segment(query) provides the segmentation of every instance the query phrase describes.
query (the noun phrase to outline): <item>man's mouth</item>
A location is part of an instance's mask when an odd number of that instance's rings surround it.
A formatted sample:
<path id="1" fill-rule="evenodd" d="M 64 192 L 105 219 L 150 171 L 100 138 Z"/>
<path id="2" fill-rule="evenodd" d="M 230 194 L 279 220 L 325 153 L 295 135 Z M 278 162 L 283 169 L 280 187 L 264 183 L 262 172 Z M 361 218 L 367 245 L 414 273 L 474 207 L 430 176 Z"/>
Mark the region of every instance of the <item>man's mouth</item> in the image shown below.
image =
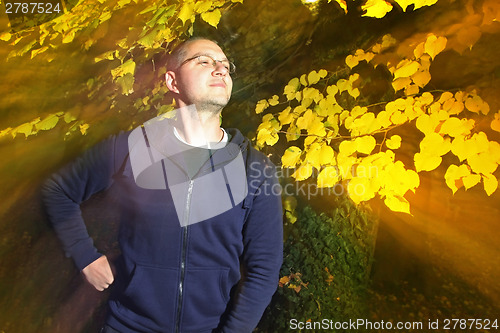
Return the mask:
<path id="1" fill-rule="evenodd" d="M 217 82 L 213 82 L 209 84 L 209 86 L 214 87 L 219 87 L 226 88 L 226 83 L 223 81 L 219 81 Z"/>

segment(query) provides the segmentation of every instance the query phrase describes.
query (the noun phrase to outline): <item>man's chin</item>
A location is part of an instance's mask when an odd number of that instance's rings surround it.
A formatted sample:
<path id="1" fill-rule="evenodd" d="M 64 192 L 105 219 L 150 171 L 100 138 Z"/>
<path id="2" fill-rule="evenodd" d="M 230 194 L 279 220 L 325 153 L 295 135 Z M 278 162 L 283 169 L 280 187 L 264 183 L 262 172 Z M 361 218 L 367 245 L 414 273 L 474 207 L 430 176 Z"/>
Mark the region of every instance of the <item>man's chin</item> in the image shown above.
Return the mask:
<path id="1" fill-rule="evenodd" d="M 217 114 L 227 105 L 229 100 L 224 98 L 225 99 L 220 98 L 222 99 L 213 99 L 209 101 L 205 101 L 200 103 L 195 104 L 198 111 L 211 112 L 209 113 Z"/>

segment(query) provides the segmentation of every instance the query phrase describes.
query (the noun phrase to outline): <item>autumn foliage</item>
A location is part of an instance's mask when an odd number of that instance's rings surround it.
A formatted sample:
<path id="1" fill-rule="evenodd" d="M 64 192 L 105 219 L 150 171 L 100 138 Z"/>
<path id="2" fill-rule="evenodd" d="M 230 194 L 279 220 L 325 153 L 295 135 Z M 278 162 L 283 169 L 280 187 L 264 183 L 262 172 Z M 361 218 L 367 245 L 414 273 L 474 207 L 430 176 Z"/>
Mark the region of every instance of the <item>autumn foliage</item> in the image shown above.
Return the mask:
<path id="1" fill-rule="evenodd" d="M 340 183 L 346 188 L 349 196 L 356 204 L 368 201 L 377 196 L 383 199 L 386 206 L 395 211 L 410 213 L 410 204 L 404 196 L 409 192 L 415 192 L 420 184 L 419 173 L 427 171 L 433 171 L 441 165 L 445 156 L 456 155 L 454 162 L 448 164 L 444 180 L 453 193 L 461 188 L 468 189 L 481 183 L 488 196 L 498 189 L 496 171 L 500 162 L 500 144 L 488 138 L 486 131 L 477 127 L 477 123 L 484 118 L 490 122 L 489 130 L 500 132 L 500 112 L 491 112 L 490 107 L 473 88 L 445 91 L 430 88 L 432 61 L 449 46 L 447 37 L 429 33 L 417 43 L 395 47 L 397 41 L 388 34 L 367 50 L 359 49 L 345 58 L 345 67 L 334 72 L 323 69 L 313 71 L 291 79 L 283 89 L 281 96 L 276 95 L 258 102 L 255 110 L 258 114 L 266 111 L 257 131 L 256 144 L 261 147 L 274 145 L 283 137 L 289 144 L 281 157 L 282 167 L 294 169 L 293 176 L 298 182 L 314 177 L 318 187 L 332 187 Z M 370 78 L 363 77 L 356 71 L 361 63 L 376 67 L 383 66 L 391 83 L 391 98 L 375 103 L 368 103 L 369 92 L 364 93 L 366 84 Z M 418 149 L 413 152 L 413 163 L 404 163 L 395 156 L 404 143 L 402 136 L 392 133 L 403 125 L 423 133 Z M 459 24 L 449 35 L 452 40 L 452 47 L 462 51 L 463 44 L 472 47 L 477 38 L 462 30 Z M 366 14 L 376 10 L 387 13 L 382 1 L 368 1 L 365 6 L 371 5 Z M 482 10 L 491 20 L 478 21 L 472 30 L 479 29 L 493 22 L 489 8 L 485 6 Z M 415 8 L 433 3 L 420 1 L 414 3 Z M 405 10 L 408 2 L 396 1 Z M 500 9 L 496 6 L 496 16 Z M 337 1 L 342 5 L 346 1 Z"/>

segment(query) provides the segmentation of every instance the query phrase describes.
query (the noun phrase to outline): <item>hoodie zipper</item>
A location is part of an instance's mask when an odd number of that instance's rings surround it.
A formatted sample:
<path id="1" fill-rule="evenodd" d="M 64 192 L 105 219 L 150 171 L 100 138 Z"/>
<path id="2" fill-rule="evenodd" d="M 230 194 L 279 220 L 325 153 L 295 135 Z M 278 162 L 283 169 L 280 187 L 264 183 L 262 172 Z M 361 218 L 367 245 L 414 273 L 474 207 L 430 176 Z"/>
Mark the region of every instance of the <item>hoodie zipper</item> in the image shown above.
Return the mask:
<path id="1" fill-rule="evenodd" d="M 181 261 L 180 266 L 180 274 L 181 274 L 178 288 L 179 292 L 178 301 L 177 315 L 176 319 L 175 332 L 179 333 L 180 322 L 182 310 L 182 305 L 184 293 L 184 284 L 186 265 L 187 250 L 188 230 L 189 217 L 194 181 L 193 179 L 190 179 L 188 186 L 188 190 L 186 198 L 186 202 L 184 218 L 183 234 L 182 243 Z"/>

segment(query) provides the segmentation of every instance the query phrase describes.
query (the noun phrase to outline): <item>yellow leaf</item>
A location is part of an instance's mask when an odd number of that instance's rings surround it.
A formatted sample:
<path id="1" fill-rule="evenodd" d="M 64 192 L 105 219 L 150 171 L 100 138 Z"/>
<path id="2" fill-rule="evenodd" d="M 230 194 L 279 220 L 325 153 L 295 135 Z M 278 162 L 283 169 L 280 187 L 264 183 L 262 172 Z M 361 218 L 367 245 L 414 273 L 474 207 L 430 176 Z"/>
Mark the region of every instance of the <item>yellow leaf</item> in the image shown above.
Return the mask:
<path id="1" fill-rule="evenodd" d="M 351 84 L 348 80 L 342 79 L 341 79 L 337 81 L 337 83 L 338 91 L 341 92 L 348 90 L 350 86 L 352 88 Z"/>
<path id="2" fill-rule="evenodd" d="M 436 3 L 437 3 L 438 0 L 414 0 L 414 5 L 415 3 L 414 10 L 416 10 L 424 6 L 430 6 Z"/>
<path id="3" fill-rule="evenodd" d="M 334 0 L 340 5 L 341 9 L 343 9 L 346 14 L 347 12 L 347 5 L 345 0 Z"/>
<path id="4" fill-rule="evenodd" d="M 439 132 L 441 134 L 446 134 L 452 137 L 455 137 L 463 135 L 467 135 L 471 132 L 471 127 L 468 126 L 468 122 L 465 121 L 465 122 L 460 119 L 456 117 L 451 117 L 446 120 L 445 121 L 442 125 Z"/>
<path id="5" fill-rule="evenodd" d="M 109 11 L 105 11 L 99 16 L 99 20 L 101 24 L 102 23 L 110 19 L 112 15 L 113 14 Z"/>
<path id="6" fill-rule="evenodd" d="M 220 23 L 221 14 L 220 10 L 217 8 L 212 11 L 208 12 L 204 12 L 201 14 L 201 18 L 206 22 L 212 26 L 216 28 L 217 28 L 219 21 Z"/>
<path id="7" fill-rule="evenodd" d="M 292 147 L 287 148 L 284 154 L 281 159 L 282 163 L 282 166 L 288 168 L 294 168 L 297 163 L 299 162 L 302 151 L 301 149 L 295 146 L 290 146 Z"/>
<path id="8" fill-rule="evenodd" d="M 279 139 L 279 137 L 277 133 L 272 132 L 268 129 L 267 128 L 263 128 L 258 131 L 257 138 L 257 143 L 262 146 L 264 143 L 270 146 L 274 145 Z"/>
<path id="9" fill-rule="evenodd" d="M 396 79 L 402 77 L 410 77 L 415 74 L 418 70 L 420 66 L 419 62 L 407 60 L 404 60 L 399 63 L 395 72 L 394 71 L 394 76 Z"/>
<path id="10" fill-rule="evenodd" d="M 434 59 L 436 55 L 443 51 L 445 48 L 447 43 L 447 39 L 444 37 L 438 37 L 432 34 L 427 38 L 427 39 L 425 43 L 425 52 L 429 55 L 430 55 L 432 59 Z"/>
<path id="11" fill-rule="evenodd" d="M 356 150 L 361 153 L 369 155 L 372 152 L 376 145 L 376 141 L 374 137 L 370 136 L 362 136 L 364 137 L 359 137 L 355 139 L 356 146 Z"/>
<path id="12" fill-rule="evenodd" d="M 494 175 L 490 174 L 489 174 L 482 175 L 482 176 L 484 188 L 488 196 L 490 196 L 497 190 L 498 186 L 498 181 L 496 177 Z"/>
<path id="13" fill-rule="evenodd" d="M 195 4 L 190 2 L 185 2 L 182 7 L 178 14 L 178 18 L 185 24 L 185 22 L 191 19 L 194 15 L 194 8 Z"/>
<path id="14" fill-rule="evenodd" d="M 353 201 L 354 203 L 359 204 L 360 202 L 367 201 L 371 199 L 375 196 L 375 192 L 372 187 L 368 178 L 361 177 L 355 177 L 349 181 L 347 188 L 349 196 Z"/>
<path id="15" fill-rule="evenodd" d="M 335 97 L 334 97 L 339 91 L 339 87 L 338 89 L 337 85 L 331 85 L 327 87 L 327 92 L 328 96 L 326 97 L 330 97 L 334 99 L 332 100 L 335 100 Z"/>
<path id="16" fill-rule="evenodd" d="M 136 65 L 134 61 L 131 58 L 121 65 L 111 70 L 112 77 L 116 80 L 119 77 L 124 76 L 127 74 L 134 74 Z"/>
<path id="17" fill-rule="evenodd" d="M 358 96 L 359 98 L 360 92 L 358 88 L 353 88 L 355 89 L 348 89 L 348 93 L 353 97 L 356 99 Z"/>
<path id="18" fill-rule="evenodd" d="M 303 91 L 303 98 L 305 99 L 309 99 L 313 100 L 318 101 L 322 98 L 322 96 L 319 90 L 315 88 L 310 87 L 306 87 Z"/>
<path id="19" fill-rule="evenodd" d="M 63 40 L 62 38 L 62 43 L 69 43 L 73 41 L 75 37 L 76 33 L 75 30 L 71 30 L 67 32 L 64 35 Z"/>
<path id="20" fill-rule="evenodd" d="M 496 163 L 500 163 L 500 143 L 499 143 L 495 141 L 490 141 L 488 145 L 488 150 L 487 152 L 490 156 L 492 160 L 498 162 Z"/>
<path id="21" fill-rule="evenodd" d="M 422 153 L 429 155 L 434 155 L 441 156 L 447 153 L 451 150 L 451 143 L 449 139 L 445 139 L 439 134 L 434 132 L 425 135 L 425 136 L 420 143 L 420 149 Z"/>
<path id="22" fill-rule="evenodd" d="M 448 112 L 451 115 L 457 115 L 461 113 L 465 108 L 465 106 L 463 102 L 461 101 L 457 101 L 455 100 L 452 105 Z"/>
<path id="23" fill-rule="evenodd" d="M 378 123 L 383 127 L 381 128 L 386 128 L 392 125 L 392 123 L 390 120 L 390 113 L 384 110 L 380 112 L 379 112 L 376 119 Z"/>
<path id="24" fill-rule="evenodd" d="M 372 133 L 380 128 L 380 123 L 376 120 L 374 112 L 367 112 L 357 119 L 355 119 L 351 127 L 351 134 L 354 136 L 358 136 Z"/>
<path id="25" fill-rule="evenodd" d="M 269 107 L 269 104 L 267 100 L 263 99 L 263 100 L 258 101 L 255 109 L 256 114 L 258 114 L 262 113 L 265 109 Z"/>
<path id="26" fill-rule="evenodd" d="M 48 46 L 44 46 L 44 47 L 38 49 L 32 50 L 31 55 L 31 59 L 32 59 L 39 54 L 44 52 L 49 48 Z"/>
<path id="27" fill-rule="evenodd" d="M 426 135 L 435 132 L 436 127 L 439 123 L 439 121 L 436 117 L 432 117 L 426 114 L 423 114 L 417 118 L 416 125 L 417 129 L 418 129 Z"/>
<path id="28" fill-rule="evenodd" d="M 287 285 L 290 282 L 290 278 L 287 276 L 283 276 L 285 277 L 280 278 L 279 283 L 280 287 L 281 286 Z"/>
<path id="29" fill-rule="evenodd" d="M 417 172 L 424 171 L 431 171 L 435 169 L 441 164 L 442 160 L 440 156 L 421 153 L 416 153 L 414 156 L 414 161 Z"/>
<path id="30" fill-rule="evenodd" d="M 94 58 L 94 62 L 98 62 L 104 60 L 113 60 L 115 57 L 115 51 L 109 51 L 102 54 L 97 57 Z"/>
<path id="31" fill-rule="evenodd" d="M 354 118 L 356 118 L 364 114 L 368 111 L 368 108 L 366 107 L 355 106 L 351 111 L 351 116 Z"/>
<path id="32" fill-rule="evenodd" d="M 402 77 L 394 80 L 392 83 L 393 88 L 396 92 L 409 86 L 412 82 L 411 78 L 407 77 Z"/>
<path id="33" fill-rule="evenodd" d="M 311 135 L 307 136 L 304 140 L 304 147 L 308 147 L 309 146 L 315 142 L 316 142 L 318 137 L 314 135 Z"/>
<path id="34" fill-rule="evenodd" d="M 87 123 L 83 124 L 80 124 L 79 128 L 82 135 L 86 135 L 87 133 L 88 127 L 89 129 L 89 124 L 85 124 Z"/>
<path id="35" fill-rule="evenodd" d="M 402 139 L 401 138 L 399 135 L 393 135 L 385 142 L 386 146 L 390 149 L 396 149 L 400 148 Z"/>
<path id="36" fill-rule="evenodd" d="M 310 85 L 313 85 L 317 83 L 321 78 L 319 74 L 314 70 L 310 72 L 307 77 L 307 81 L 308 81 Z"/>
<path id="37" fill-rule="evenodd" d="M 345 140 L 347 141 L 342 141 L 339 146 L 339 154 L 345 156 L 349 156 L 353 154 L 356 151 L 357 145 L 354 141 L 349 141 Z"/>
<path id="38" fill-rule="evenodd" d="M 420 87 L 424 87 L 428 84 L 431 79 L 431 76 L 429 71 L 417 71 L 416 73 L 411 76 L 411 78 L 416 85 Z"/>
<path id="39" fill-rule="evenodd" d="M 321 147 L 319 143 L 315 142 L 309 146 L 307 150 L 306 159 L 307 163 L 319 170 L 321 166 L 320 163 L 320 155 Z"/>
<path id="40" fill-rule="evenodd" d="M 488 103 L 484 102 L 481 97 L 477 95 L 473 95 L 468 97 L 465 101 L 465 107 L 470 111 L 476 113 L 483 113 L 484 115 L 488 114 L 490 109 Z"/>
<path id="41" fill-rule="evenodd" d="M 199 1 L 195 2 L 195 4 L 194 11 L 197 13 L 201 13 L 209 11 L 213 4 L 211 0 L 206 0 L 208 1 Z"/>
<path id="42" fill-rule="evenodd" d="M 359 64 L 359 62 L 358 58 L 352 55 L 348 55 L 345 61 L 348 67 L 353 68 Z"/>
<path id="43" fill-rule="evenodd" d="M 306 74 L 302 74 L 304 75 L 301 75 L 300 79 L 300 83 L 304 86 L 307 86 L 308 84 L 308 82 L 306 80 Z"/>
<path id="44" fill-rule="evenodd" d="M 481 176 L 477 174 L 470 174 L 466 176 L 462 178 L 462 179 L 465 189 L 468 189 L 478 184 L 481 180 Z"/>
<path id="45" fill-rule="evenodd" d="M 406 87 L 404 92 L 406 96 L 412 96 L 417 95 L 420 91 L 419 87 L 415 84 L 412 84 Z"/>
<path id="46" fill-rule="evenodd" d="M 430 105 L 434 100 L 434 96 L 430 93 L 425 91 L 419 99 L 420 102 L 424 105 Z"/>
<path id="47" fill-rule="evenodd" d="M 298 78 L 292 78 L 284 88 L 284 94 L 286 95 L 287 99 L 287 100 L 291 100 L 295 98 L 297 92 L 300 87 L 300 83 Z"/>
<path id="48" fill-rule="evenodd" d="M 384 17 L 387 13 L 391 11 L 393 7 L 392 4 L 389 3 L 383 0 L 367 0 L 365 4 L 361 6 L 361 10 L 366 11 L 362 16 L 366 16 L 371 17 L 380 18 Z"/>
<path id="49" fill-rule="evenodd" d="M 391 122 L 397 125 L 399 125 L 405 123 L 408 119 L 407 115 L 404 113 L 400 111 L 397 111 L 393 113 L 390 118 Z"/>
<path id="50" fill-rule="evenodd" d="M 294 118 L 292 113 L 291 112 L 291 107 L 289 106 L 279 113 L 278 119 L 282 125 L 290 124 L 293 120 Z"/>
<path id="51" fill-rule="evenodd" d="M 297 128 L 298 127 L 292 125 L 292 126 L 289 127 L 286 134 L 287 141 L 292 141 L 296 140 L 300 137 L 301 131 L 301 130 Z"/>
<path id="52" fill-rule="evenodd" d="M 320 164 L 323 165 L 330 164 L 332 161 L 334 157 L 334 153 L 333 148 L 327 145 L 323 144 L 320 151 Z"/>
<path id="53" fill-rule="evenodd" d="M 318 175 L 317 179 L 317 183 L 318 187 L 334 187 L 339 181 L 339 176 L 338 169 L 332 166 L 328 166 L 322 170 L 321 171 Z"/>
<path id="54" fill-rule="evenodd" d="M 445 180 L 447 185 L 453 192 L 453 194 L 461 187 L 463 186 L 462 178 L 469 175 L 470 171 L 467 165 L 463 164 L 459 166 L 451 164 L 448 168 L 445 174 Z"/>
<path id="55" fill-rule="evenodd" d="M 13 35 L 8 32 L 5 32 L 0 34 L 0 40 L 6 41 L 6 42 L 10 40 L 12 36 Z"/>
<path id="56" fill-rule="evenodd" d="M 315 118 L 315 116 L 312 111 L 313 110 L 308 109 L 304 114 L 304 115 L 298 118 L 296 122 L 296 126 L 300 129 L 307 129 Z"/>
<path id="57" fill-rule="evenodd" d="M 279 96 L 277 95 L 273 95 L 272 98 L 269 99 L 268 102 L 270 106 L 275 106 L 279 104 Z"/>
<path id="58" fill-rule="evenodd" d="M 425 52 L 424 43 L 425 42 L 421 42 L 415 47 L 414 51 L 414 55 L 417 60 L 421 58 Z"/>
<path id="59" fill-rule="evenodd" d="M 490 125 L 492 129 L 498 132 L 500 132 L 500 111 L 494 115 L 494 119 L 491 123 L 491 125 Z"/>
<path id="60" fill-rule="evenodd" d="M 409 203 L 404 197 L 400 196 L 387 196 L 384 201 L 384 204 L 391 210 L 397 212 L 401 212 L 406 213 L 411 215 L 410 211 L 410 207 Z"/>
<path id="61" fill-rule="evenodd" d="M 309 164 L 305 164 L 307 165 L 302 165 L 291 175 L 298 181 L 299 181 L 307 179 L 312 175 L 312 166 Z"/>
<path id="62" fill-rule="evenodd" d="M 324 125 L 324 124 L 318 117 L 314 117 L 312 121 L 309 124 L 307 128 L 307 133 L 310 135 L 315 135 L 317 136 L 322 137 L 326 135 L 326 131 Z"/>
<path id="63" fill-rule="evenodd" d="M 492 174 L 497 169 L 498 165 L 497 161 L 493 160 L 490 155 L 486 152 L 480 152 L 482 153 L 470 155 L 467 159 L 467 161 L 472 170 L 476 173 L 481 174 Z"/>

